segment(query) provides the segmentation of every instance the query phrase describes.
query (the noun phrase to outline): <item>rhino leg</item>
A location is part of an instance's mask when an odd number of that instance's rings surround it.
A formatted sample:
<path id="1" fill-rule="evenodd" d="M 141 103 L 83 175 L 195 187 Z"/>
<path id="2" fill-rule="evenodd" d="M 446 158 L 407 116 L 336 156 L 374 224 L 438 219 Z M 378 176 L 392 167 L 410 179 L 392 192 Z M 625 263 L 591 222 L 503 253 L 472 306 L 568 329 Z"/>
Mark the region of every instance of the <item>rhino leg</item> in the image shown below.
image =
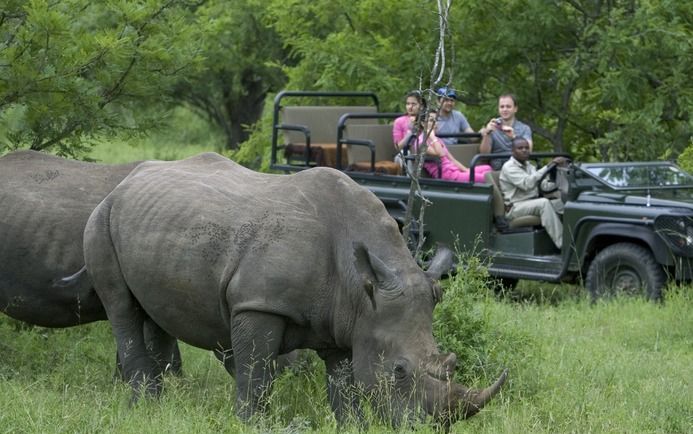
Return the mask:
<path id="1" fill-rule="evenodd" d="M 152 395 L 160 394 L 162 371 L 147 349 L 145 341 L 144 325 L 148 317 L 131 292 L 124 279 L 114 247 L 109 234 L 109 207 L 104 205 L 105 201 L 92 213 L 85 230 L 84 254 L 88 271 L 92 279 L 96 291 L 106 311 L 116 341 L 117 353 L 123 379 L 133 387 L 133 403 L 137 398 L 142 390 Z"/>
<path id="2" fill-rule="evenodd" d="M 169 372 L 178 376 L 182 375 L 182 360 L 177 340 L 163 331 L 157 324 L 147 317 L 144 327 L 144 333 L 147 350 L 156 362 L 159 370 L 164 373 Z M 116 351 L 116 369 L 114 375 L 114 380 L 127 381 L 123 373 L 123 367 L 118 353 Z"/>
<path id="3" fill-rule="evenodd" d="M 297 363 L 299 356 L 299 350 L 295 350 L 288 353 L 279 355 L 276 360 L 276 369 L 273 375 L 278 376 L 286 369 Z M 236 378 L 235 363 L 232 350 L 214 350 L 213 353 L 218 360 L 223 364 L 226 370 L 232 377 Z"/>
<path id="4" fill-rule="evenodd" d="M 236 378 L 235 371 L 235 364 L 232 350 L 214 350 L 213 353 L 218 360 L 223 364 L 226 370 L 232 377 Z"/>
<path id="5" fill-rule="evenodd" d="M 143 310 L 139 307 L 131 295 L 132 300 L 128 303 L 121 303 L 124 308 L 127 304 L 131 308 L 113 314 L 109 313 L 112 328 L 116 341 L 118 356 L 121 362 L 123 379 L 130 384 L 134 391 L 132 402 L 136 401 L 142 391 L 154 396 L 159 396 L 161 389 L 161 378 L 163 371 L 159 363 L 153 358 L 147 348 L 144 337 L 144 324 L 146 317 Z"/>
<path id="6" fill-rule="evenodd" d="M 159 372 L 170 372 L 176 375 L 181 375 L 182 371 L 182 362 L 180 352 L 176 338 L 168 334 L 162 329 L 150 318 L 146 317 L 143 331 L 147 349 L 151 357 L 156 361 Z"/>
<path id="7" fill-rule="evenodd" d="M 280 347 L 285 326 L 284 319 L 279 316 L 265 313 L 246 311 L 233 316 L 231 332 L 231 338 L 235 362 L 236 382 L 236 412 L 242 420 L 248 421 L 257 413 L 263 411 L 265 402 L 276 368 L 276 360 Z"/>
<path id="8" fill-rule="evenodd" d="M 330 405 L 334 413 L 338 425 L 345 425 L 352 422 L 362 423 L 365 420 L 359 403 L 358 397 L 354 389 L 354 377 L 349 353 L 343 351 L 332 350 L 328 351 L 319 351 L 318 354 L 324 362 L 326 367 L 327 381 L 327 392 Z"/>

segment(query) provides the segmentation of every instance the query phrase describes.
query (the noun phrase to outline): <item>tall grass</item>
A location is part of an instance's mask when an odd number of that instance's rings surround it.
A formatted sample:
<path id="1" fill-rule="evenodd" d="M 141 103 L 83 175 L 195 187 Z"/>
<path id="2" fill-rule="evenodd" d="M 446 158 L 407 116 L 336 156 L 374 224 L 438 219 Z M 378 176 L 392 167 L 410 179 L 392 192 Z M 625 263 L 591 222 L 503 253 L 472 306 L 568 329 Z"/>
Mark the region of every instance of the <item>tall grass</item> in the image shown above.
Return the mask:
<path id="1" fill-rule="evenodd" d="M 499 397 L 473 419 L 456 423 L 451 431 L 462 433 L 492 432 L 571 433 L 606 432 L 693 433 L 693 316 L 691 287 L 670 290 L 663 306 L 638 299 L 621 299 L 592 306 L 586 298 L 572 298 L 553 304 L 529 303 L 517 304 L 477 294 L 467 307 L 477 315 L 481 346 L 469 346 L 468 353 L 477 354 L 478 362 L 465 361 L 462 367 L 464 382 L 483 387 L 506 365 L 511 374 Z M 143 400 L 133 408 L 128 408 L 129 388 L 113 379 L 115 346 L 106 322 L 61 330 L 22 327 L 6 317 L 0 317 L 0 433 L 112 432 L 116 433 L 203 432 L 283 432 L 338 432 L 324 392 L 322 363 L 311 357 L 284 373 L 275 384 L 267 416 L 251 425 L 242 424 L 234 415 L 234 382 L 210 352 L 183 345 L 184 374 L 180 377 L 167 377 L 163 396 L 158 400 Z M 376 423 L 367 432 L 388 431 Z M 417 432 L 433 432 L 433 427 L 421 426 Z M 358 432 L 358 428 L 350 425 L 345 432 Z"/>
<path id="2" fill-rule="evenodd" d="M 443 349 L 458 353 L 458 378 L 467 385 L 485 386 L 507 366 L 511 375 L 499 396 L 475 418 L 454 424 L 452 433 L 693 433 L 693 288 L 671 288 L 661 306 L 639 299 L 620 299 L 592 305 L 578 286 L 521 282 L 513 297 L 495 298 L 482 265 L 467 259 L 468 266 L 446 284 L 446 296 L 435 312 L 435 333 Z M 194 433 L 247 433 L 360 432 L 356 425 L 338 429 L 327 403 L 322 362 L 310 356 L 283 374 L 275 383 L 267 415 L 251 425 L 242 423 L 234 416 L 234 381 L 210 352 L 182 344 L 183 376 L 166 378 L 164 393 L 159 400 L 143 400 L 130 409 L 130 389 L 114 379 L 115 345 L 107 322 L 57 330 L 29 327 L 0 315 L 0 433 Z M 222 141 L 202 123 L 181 112 L 181 123 L 166 133 L 140 141 L 100 143 L 89 157 L 110 163 L 149 159 L 177 159 L 207 151 L 219 151 Z M 366 432 L 392 431 L 373 421 Z M 435 432 L 433 427 L 422 425 L 416 432 Z"/>

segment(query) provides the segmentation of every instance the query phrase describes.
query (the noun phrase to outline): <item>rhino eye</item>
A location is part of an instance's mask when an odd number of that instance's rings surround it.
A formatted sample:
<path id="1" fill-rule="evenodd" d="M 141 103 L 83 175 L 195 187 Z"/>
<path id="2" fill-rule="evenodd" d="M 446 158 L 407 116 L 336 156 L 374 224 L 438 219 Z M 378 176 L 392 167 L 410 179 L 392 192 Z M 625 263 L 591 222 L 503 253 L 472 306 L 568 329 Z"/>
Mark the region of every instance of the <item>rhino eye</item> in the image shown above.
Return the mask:
<path id="1" fill-rule="evenodd" d="M 395 379 L 400 380 L 406 378 L 409 374 L 410 369 L 409 368 L 409 362 L 405 359 L 398 359 L 394 364 L 393 368 Z"/>

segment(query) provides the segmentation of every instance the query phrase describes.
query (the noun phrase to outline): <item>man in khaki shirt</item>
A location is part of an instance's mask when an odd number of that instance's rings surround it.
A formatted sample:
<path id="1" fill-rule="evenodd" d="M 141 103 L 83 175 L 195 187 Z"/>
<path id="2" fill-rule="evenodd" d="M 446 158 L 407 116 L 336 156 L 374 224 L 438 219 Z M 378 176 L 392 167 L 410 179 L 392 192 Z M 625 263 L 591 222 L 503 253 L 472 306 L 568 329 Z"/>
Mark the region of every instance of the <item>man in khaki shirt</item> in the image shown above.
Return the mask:
<path id="1" fill-rule="evenodd" d="M 555 157 L 552 162 L 538 170 L 528 162 L 530 151 L 530 145 L 525 138 L 515 138 L 512 143 L 512 156 L 502 167 L 500 178 L 500 188 L 503 194 L 506 211 L 506 218 L 510 220 L 527 215 L 535 215 L 540 217 L 543 225 L 556 246 L 561 250 L 563 226 L 558 213 L 562 213 L 563 205 L 560 199 L 550 199 L 539 196 L 538 185 L 539 181 L 543 175 L 557 165 L 563 165 L 567 160 L 563 157 Z"/>

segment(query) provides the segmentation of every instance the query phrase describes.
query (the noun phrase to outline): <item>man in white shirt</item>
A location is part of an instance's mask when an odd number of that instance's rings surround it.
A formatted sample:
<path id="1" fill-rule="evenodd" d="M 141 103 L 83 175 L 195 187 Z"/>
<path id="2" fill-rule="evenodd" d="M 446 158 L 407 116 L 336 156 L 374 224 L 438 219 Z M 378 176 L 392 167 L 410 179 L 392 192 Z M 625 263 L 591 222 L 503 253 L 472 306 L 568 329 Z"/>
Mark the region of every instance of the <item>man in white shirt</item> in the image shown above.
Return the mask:
<path id="1" fill-rule="evenodd" d="M 500 178 L 500 188 L 502 192 L 506 209 L 506 218 L 510 220 L 527 215 L 535 215 L 540 217 L 542 224 L 558 249 L 562 247 L 563 226 L 559 215 L 563 209 L 563 202 L 559 199 L 549 199 L 545 197 L 539 197 L 538 184 L 543 175 L 557 165 L 563 165 L 568 161 L 563 157 L 555 157 L 552 162 L 540 169 L 536 169 L 528 160 L 530 152 L 530 144 L 525 138 L 517 138 L 512 141 L 512 156 L 502 167 Z M 547 185 L 549 180 L 545 179 L 543 186 L 545 190 L 549 189 Z"/>

